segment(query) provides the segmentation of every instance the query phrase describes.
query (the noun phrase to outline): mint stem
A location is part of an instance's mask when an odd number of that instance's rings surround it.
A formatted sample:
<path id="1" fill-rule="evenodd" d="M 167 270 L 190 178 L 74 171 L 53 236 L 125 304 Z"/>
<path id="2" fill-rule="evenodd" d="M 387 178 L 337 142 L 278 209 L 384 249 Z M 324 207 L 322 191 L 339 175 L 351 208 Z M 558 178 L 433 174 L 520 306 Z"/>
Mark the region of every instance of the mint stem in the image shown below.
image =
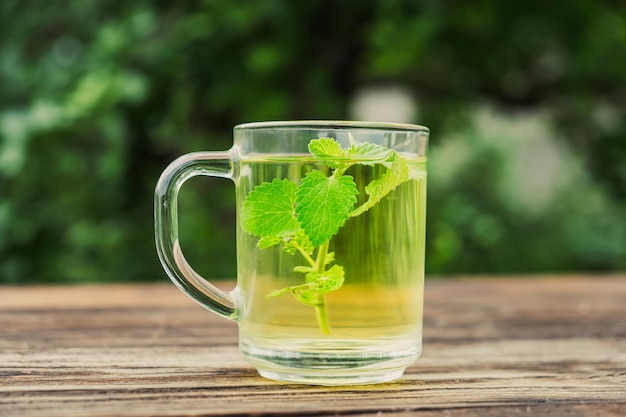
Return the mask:
<path id="1" fill-rule="evenodd" d="M 321 330 L 324 334 L 329 335 L 330 333 L 330 328 L 327 314 L 327 310 L 324 298 L 326 297 L 322 293 L 321 297 L 322 303 L 315 306 L 316 315 L 318 324 Z"/>
<path id="2" fill-rule="evenodd" d="M 325 298 L 325 294 L 318 294 L 319 303 L 315 307 L 318 325 L 322 331 L 326 335 L 330 334 L 330 329 Z M 326 257 L 328 253 L 329 245 L 330 241 L 326 241 L 326 242 L 319 246 L 317 253 L 316 260 L 317 271 L 321 274 L 325 273 L 326 265 Z"/>
<path id="3" fill-rule="evenodd" d="M 336 168 L 333 172 L 333 176 L 336 178 L 338 178 L 344 175 L 345 171 L 349 169 L 352 166 L 356 164 L 356 162 L 346 162 L 343 166 Z"/>
<path id="4" fill-rule="evenodd" d="M 324 244 L 320 245 L 318 250 L 316 259 L 315 264 L 319 273 L 324 273 L 326 264 L 325 260 L 328 252 L 329 244 L 330 241 L 326 241 Z"/>
<path id="5" fill-rule="evenodd" d="M 295 245 L 296 249 L 300 252 L 302 256 L 306 259 L 313 268 L 317 267 L 317 263 L 316 262 L 300 245 L 296 244 Z"/>

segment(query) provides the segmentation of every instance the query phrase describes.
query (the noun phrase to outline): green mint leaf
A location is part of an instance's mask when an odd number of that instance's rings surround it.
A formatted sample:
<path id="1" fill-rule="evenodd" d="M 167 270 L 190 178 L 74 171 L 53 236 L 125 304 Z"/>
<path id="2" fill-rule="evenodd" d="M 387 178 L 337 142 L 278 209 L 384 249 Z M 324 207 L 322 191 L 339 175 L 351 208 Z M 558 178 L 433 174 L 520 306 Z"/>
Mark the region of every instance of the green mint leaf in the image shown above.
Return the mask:
<path id="1" fill-rule="evenodd" d="M 314 247 L 310 239 L 306 233 L 301 229 L 292 236 L 288 238 L 283 239 L 283 249 L 287 252 L 291 254 L 295 254 L 298 249 L 305 251 L 309 255 L 314 251 Z"/>
<path id="2" fill-rule="evenodd" d="M 279 236 L 264 236 L 259 241 L 258 240 L 257 247 L 261 249 L 265 249 L 270 247 L 284 242 L 284 238 L 283 238 Z"/>
<path id="3" fill-rule="evenodd" d="M 328 270 L 320 273 L 312 268 L 304 267 L 296 267 L 297 272 L 302 272 L 309 271 L 306 276 L 306 283 L 301 285 L 288 287 L 268 293 L 267 297 L 276 297 L 290 292 L 295 296 L 297 300 L 304 304 L 312 306 L 319 306 L 324 304 L 324 294 L 340 289 L 344 282 L 344 271 L 342 266 L 335 265 Z"/>
<path id="4" fill-rule="evenodd" d="M 317 139 L 311 140 L 308 146 L 310 152 L 319 160 L 326 165 L 332 168 L 336 168 L 342 164 L 337 161 L 345 158 L 346 152 L 334 138 L 321 138 Z"/>
<path id="5" fill-rule="evenodd" d="M 395 190 L 397 186 L 405 182 L 409 179 L 409 168 L 405 159 L 399 155 L 395 155 L 395 157 L 391 164 L 391 167 L 382 175 L 380 179 L 373 181 L 365 187 L 365 191 L 370 197 L 370 199 L 374 200 L 374 204 L 378 202 L 391 191 Z"/>
<path id="6" fill-rule="evenodd" d="M 309 237 L 313 246 L 316 247 L 329 240 L 344 224 L 357 201 L 356 196 L 358 192 L 352 176 L 345 175 L 338 178 L 334 176 L 326 177 L 321 171 L 312 171 L 307 174 L 296 191 L 296 206 L 295 210 L 298 220 Z"/>
<path id="7" fill-rule="evenodd" d="M 311 287 L 311 285 L 309 284 L 303 284 L 303 285 L 288 287 L 283 288 L 278 290 L 275 290 L 271 292 L 266 295 L 266 298 L 278 297 L 284 294 L 288 293 L 292 293 L 297 290 L 300 289 L 307 289 Z"/>
<path id="8" fill-rule="evenodd" d="M 307 274 L 315 271 L 317 269 L 312 267 L 306 266 L 297 266 L 295 267 L 294 268 L 294 272 L 297 272 Z"/>
<path id="9" fill-rule="evenodd" d="M 328 158 L 345 157 L 345 151 L 340 145 L 334 138 L 320 138 L 318 139 L 311 140 L 308 146 L 309 150 L 315 157 L 321 159 Z"/>
<path id="10" fill-rule="evenodd" d="M 359 164 L 368 165 L 373 165 L 388 160 L 393 153 L 389 148 L 379 145 L 366 142 L 354 145 L 346 152 L 348 157 L 356 159 Z"/>
<path id="11" fill-rule="evenodd" d="M 335 258 L 335 253 L 333 252 L 328 252 L 324 260 L 324 264 L 327 265 L 333 262 L 334 262 Z"/>
<path id="12" fill-rule="evenodd" d="M 333 265 L 331 268 L 321 273 L 319 272 L 313 271 L 307 274 L 306 278 L 306 282 L 314 285 L 315 290 L 323 294 L 339 289 L 343 285 L 344 279 L 344 269 L 339 265 Z"/>
<path id="13" fill-rule="evenodd" d="M 323 295 L 317 289 L 317 283 L 311 282 L 300 285 L 288 287 L 273 291 L 267 294 L 266 298 L 278 297 L 287 293 L 292 293 L 299 302 L 311 306 L 317 306 L 323 303 Z"/>
<path id="14" fill-rule="evenodd" d="M 281 180 L 275 179 L 270 183 L 266 182 L 252 190 L 246 198 L 242 206 L 242 226 L 245 231 L 250 234 L 263 237 L 276 236 L 287 236 L 296 233 L 300 228 L 299 224 L 294 212 L 295 192 L 297 188 L 296 184 L 286 179 Z M 270 242 L 265 241 L 264 245 Z"/>
<path id="15" fill-rule="evenodd" d="M 306 305 L 317 307 L 324 305 L 324 296 L 320 292 L 315 289 L 304 288 L 302 289 L 297 289 L 293 291 L 293 294 L 298 301 Z"/>
<path id="16" fill-rule="evenodd" d="M 392 191 L 396 189 L 399 185 L 409 180 L 409 167 L 406 159 L 392 151 L 392 155 L 393 159 L 388 170 L 378 179 L 372 181 L 365 187 L 365 191 L 369 198 L 365 203 L 350 213 L 351 218 L 357 216 L 368 210 L 380 201 L 384 197 Z"/>

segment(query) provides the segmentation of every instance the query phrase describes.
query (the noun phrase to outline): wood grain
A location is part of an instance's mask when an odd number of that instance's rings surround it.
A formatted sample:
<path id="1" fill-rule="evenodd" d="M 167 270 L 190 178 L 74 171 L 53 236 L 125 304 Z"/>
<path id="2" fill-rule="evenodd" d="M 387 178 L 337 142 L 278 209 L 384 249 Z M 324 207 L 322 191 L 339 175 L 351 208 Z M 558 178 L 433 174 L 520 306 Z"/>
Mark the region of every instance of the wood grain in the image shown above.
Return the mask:
<path id="1" fill-rule="evenodd" d="M 0 416 L 171 416 L 208 415 L 261 416 L 267 415 L 434 416 L 626 416 L 626 276 L 592 276 L 440 279 L 428 281 L 426 289 L 423 356 L 399 381 L 383 385 L 328 388 L 276 383 L 259 377 L 237 352 L 237 325 L 213 315 L 192 302 L 171 284 L 64 287 L 0 287 Z"/>

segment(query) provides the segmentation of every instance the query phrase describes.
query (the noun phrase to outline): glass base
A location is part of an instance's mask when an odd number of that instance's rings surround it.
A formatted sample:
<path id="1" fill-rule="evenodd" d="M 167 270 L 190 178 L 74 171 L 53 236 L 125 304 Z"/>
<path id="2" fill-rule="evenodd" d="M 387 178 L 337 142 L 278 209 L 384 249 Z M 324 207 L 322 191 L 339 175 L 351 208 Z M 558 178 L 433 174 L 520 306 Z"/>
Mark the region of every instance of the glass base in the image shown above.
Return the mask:
<path id="1" fill-rule="evenodd" d="M 241 349 L 245 359 L 255 367 L 261 376 L 278 381 L 311 385 L 338 386 L 376 384 L 393 381 L 401 377 L 407 367 L 416 361 L 421 352 L 420 346 L 415 346 L 402 351 L 382 352 L 378 351 L 364 351 L 306 352 L 289 350 L 264 349 L 241 343 Z"/>
<path id="2" fill-rule="evenodd" d="M 332 373 L 308 374 L 287 372 L 273 371 L 262 369 L 256 369 L 261 376 L 276 381 L 310 385 L 333 386 L 364 385 L 377 384 L 394 381 L 398 379 L 403 375 L 405 368 L 377 373 L 368 373 L 343 375 L 340 373 Z"/>

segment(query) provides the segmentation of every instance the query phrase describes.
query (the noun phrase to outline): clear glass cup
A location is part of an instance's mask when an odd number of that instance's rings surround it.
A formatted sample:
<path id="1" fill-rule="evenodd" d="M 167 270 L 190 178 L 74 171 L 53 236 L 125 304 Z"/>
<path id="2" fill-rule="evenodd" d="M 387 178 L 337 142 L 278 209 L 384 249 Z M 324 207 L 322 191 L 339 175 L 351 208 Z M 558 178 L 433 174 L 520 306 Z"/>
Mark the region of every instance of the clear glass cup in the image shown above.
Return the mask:
<path id="1" fill-rule="evenodd" d="M 197 152 L 182 156 L 169 165 L 158 180 L 155 196 L 155 221 L 157 252 L 167 274 L 180 289 L 209 310 L 238 323 L 240 350 L 247 361 L 256 367 L 262 376 L 275 380 L 318 385 L 346 385 L 379 383 L 398 379 L 421 354 L 425 231 L 427 146 L 429 130 L 421 125 L 333 121 L 291 121 L 242 124 L 234 127 L 234 144 L 230 150 L 222 152 Z M 198 175 L 228 178 L 235 183 L 237 215 L 237 285 L 232 292 L 221 291 L 195 272 L 185 259 L 178 241 L 177 194 L 185 180 Z"/>

